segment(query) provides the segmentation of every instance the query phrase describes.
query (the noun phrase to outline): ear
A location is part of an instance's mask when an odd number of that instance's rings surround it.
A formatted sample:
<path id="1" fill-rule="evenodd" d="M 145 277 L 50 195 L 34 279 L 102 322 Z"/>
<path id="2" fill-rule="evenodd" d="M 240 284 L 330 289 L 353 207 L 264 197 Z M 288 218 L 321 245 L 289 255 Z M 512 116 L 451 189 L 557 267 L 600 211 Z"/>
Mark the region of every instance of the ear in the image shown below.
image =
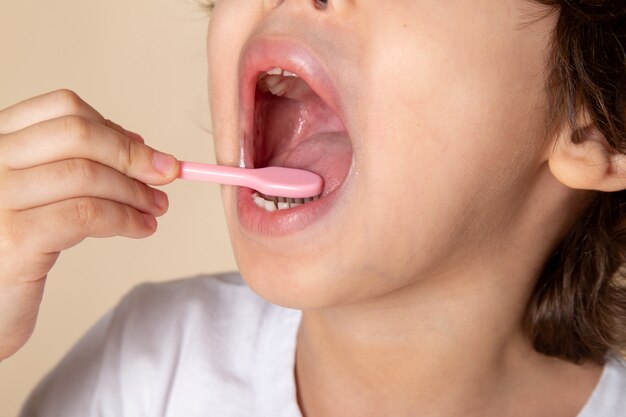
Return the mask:
<path id="1" fill-rule="evenodd" d="M 589 115 L 584 115 L 579 126 L 583 126 L 578 132 L 580 143 L 574 143 L 574 132 L 569 128 L 564 128 L 556 137 L 548 160 L 551 173 L 559 181 L 570 188 L 592 190 L 608 192 L 618 191 L 626 189 L 626 155 L 613 151 L 604 136 L 590 120 Z"/>

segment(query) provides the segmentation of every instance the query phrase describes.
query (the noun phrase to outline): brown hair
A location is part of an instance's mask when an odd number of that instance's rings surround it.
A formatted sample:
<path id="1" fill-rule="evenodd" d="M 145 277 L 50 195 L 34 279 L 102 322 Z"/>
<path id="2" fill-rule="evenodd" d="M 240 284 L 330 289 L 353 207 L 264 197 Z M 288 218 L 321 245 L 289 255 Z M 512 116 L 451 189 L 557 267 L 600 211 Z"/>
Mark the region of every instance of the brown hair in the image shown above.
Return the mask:
<path id="1" fill-rule="evenodd" d="M 625 354 L 626 348 L 626 212 L 626 191 L 598 194 L 550 257 L 538 281 L 530 302 L 526 319 L 535 350 L 577 363 L 589 359 L 602 364 L 609 351 Z M 583 126 L 577 126 L 577 116 L 582 108 L 587 111 L 592 121 L 615 153 L 626 154 L 626 115 L 626 5 L 623 0 L 534 0 L 559 13 L 547 62 L 549 109 L 552 128 L 558 128 L 567 123 L 573 133 L 572 142 L 579 143 L 582 139 Z"/>

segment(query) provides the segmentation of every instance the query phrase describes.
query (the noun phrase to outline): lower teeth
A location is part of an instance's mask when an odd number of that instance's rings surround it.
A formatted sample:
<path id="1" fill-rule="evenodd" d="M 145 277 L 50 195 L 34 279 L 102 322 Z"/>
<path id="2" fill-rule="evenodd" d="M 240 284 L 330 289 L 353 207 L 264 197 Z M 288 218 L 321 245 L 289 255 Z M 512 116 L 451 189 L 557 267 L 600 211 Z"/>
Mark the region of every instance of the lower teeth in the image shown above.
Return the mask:
<path id="1" fill-rule="evenodd" d="M 285 210 L 297 207 L 299 206 L 319 199 L 319 197 L 303 198 L 292 198 L 269 196 L 256 192 L 252 194 L 252 198 L 256 205 L 264 209 L 269 212 L 272 212 L 278 210 Z"/>

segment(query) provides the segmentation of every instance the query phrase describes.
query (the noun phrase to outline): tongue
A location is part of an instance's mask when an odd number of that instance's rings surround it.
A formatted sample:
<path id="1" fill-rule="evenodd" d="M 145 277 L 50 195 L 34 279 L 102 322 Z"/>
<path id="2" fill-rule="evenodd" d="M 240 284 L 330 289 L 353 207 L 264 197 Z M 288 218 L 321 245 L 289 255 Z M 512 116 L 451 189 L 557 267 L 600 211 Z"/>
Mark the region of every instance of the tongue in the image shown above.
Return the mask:
<path id="1" fill-rule="evenodd" d="M 308 170 L 321 176 L 324 180 L 323 196 L 333 191 L 344 181 L 348 174 L 352 161 L 352 145 L 345 128 L 335 113 L 301 80 L 296 80 L 297 88 L 287 91 L 284 97 L 278 97 L 267 93 L 257 95 L 256 120 L 262 145 L 257 148 L 259 165 L 268 166 L 281 166 Z"/>
<path id="2" fill-rule="evenodd" d="M 350 140 L 345 131 L 341 132 L 319 133 L 309 137 L 294 147 L 272 156 L 267 165 L 303 169 L 316 173 L 324 179 L 324 189 L 322 195 L 326 195 L 338 187 L 347 177 L 352 161 L 352 148 Z"/>

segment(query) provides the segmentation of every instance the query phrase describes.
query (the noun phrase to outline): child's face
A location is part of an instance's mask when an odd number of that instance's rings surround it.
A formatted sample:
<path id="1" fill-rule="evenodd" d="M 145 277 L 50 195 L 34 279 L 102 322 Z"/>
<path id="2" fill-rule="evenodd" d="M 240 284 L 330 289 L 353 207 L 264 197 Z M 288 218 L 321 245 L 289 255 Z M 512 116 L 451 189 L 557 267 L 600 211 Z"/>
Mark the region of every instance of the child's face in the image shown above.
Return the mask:
<path id="1" fill-rule="evenodd" d="M 338 305 L 379 296 L 421 279 L 464 270 L 473 262 L 489 262 L 494 256 L 507 257 L 508 244 L 527 232 L 535 207 L 528 198 L 553 179 L 546 174 L 547 141 L 542 140 L 546 108 L 543 69 L 552 17 L 531 23 L 543 9 L 527 0 L 385 0 L 336 0 L 325 10 L 317 9 L 315 0 L 219 0 L 213 13 L 208 38 L 211 104 L 218 162 L 222 164 L 254 166 L 273 164 L 304 168 L 320 173 L 326 181 L 325 197 L 295 210 L 267 212 L 252 203 L 248 193 L 224 187 L 225 207 L 235 253 L 244 278 L 254 290 L 275 303 L 301 308 Z M 277 66 L 297 73 L 314 85 L 326 103 L 300 85 L 280 100 L 265 92 L 257 105 L 270 106 L 267 115 L 256 114 L 259 121 L 256 137 L 251 128 L 254 84 L 259 73 Z M 325 72 L 331 87 L 324 82 L 319 70 Z"/>

